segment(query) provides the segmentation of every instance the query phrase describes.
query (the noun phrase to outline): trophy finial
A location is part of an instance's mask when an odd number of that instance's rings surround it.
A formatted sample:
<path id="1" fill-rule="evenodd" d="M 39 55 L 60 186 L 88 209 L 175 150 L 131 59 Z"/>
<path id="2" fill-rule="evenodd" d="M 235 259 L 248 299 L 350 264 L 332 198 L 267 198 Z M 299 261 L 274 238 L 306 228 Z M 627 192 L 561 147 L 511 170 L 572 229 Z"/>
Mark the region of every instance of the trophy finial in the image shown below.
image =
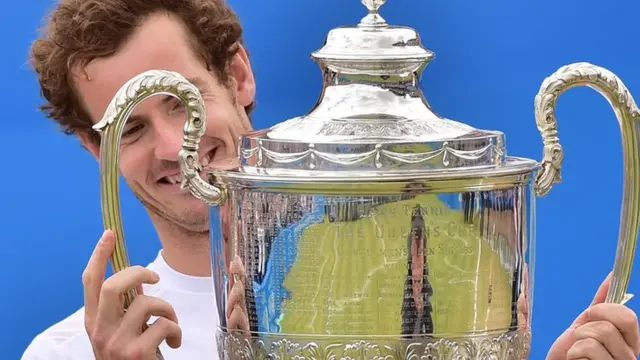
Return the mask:
<path id="1" fill-rule="evenodd" d="M 371 12 L 378 12 L 379 8 L 385 4 L 386 0 L 361 0 L 364 5 L 366 6 L 370 13 Z"/>
<path id="2" fill-rule="evenodd" d="M 369 12 L 368 15 L 363 18 L 358 26 L 370 26 L 375 27 L 386 26 L 386 21 L 379 14 L 379 9 L 385 4 L 386 0 L 360 0 L 367 8 Z"/>

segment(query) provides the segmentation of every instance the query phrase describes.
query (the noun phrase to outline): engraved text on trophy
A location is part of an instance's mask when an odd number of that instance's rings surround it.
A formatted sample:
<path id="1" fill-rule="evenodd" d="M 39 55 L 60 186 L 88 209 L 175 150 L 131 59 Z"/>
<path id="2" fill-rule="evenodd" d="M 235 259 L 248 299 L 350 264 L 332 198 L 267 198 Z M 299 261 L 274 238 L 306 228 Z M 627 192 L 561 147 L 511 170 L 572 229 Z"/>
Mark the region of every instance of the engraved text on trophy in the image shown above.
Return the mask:
<path id="1" fill-rule="evenodd" d="M 247 299 L 251 301 L 250 319 L 253 331 L 299 334 L 357 335 L 428 335 L 436 333 L 463 333 L 472 330 L 506 329 L 517 324 L 516 305 L 521 292 L 523 238 L 521 216 L 514 209 L 512 199 L 522 190 L 517 188 L 509 191 L 466 194 L 419 195 L 411 196 L 330 197 L 267 195 L 247 201 L 246 211 L 257 210 L 254 223 L 246 223 L 243 231 L 250 245 L 243 250 L 252 280 Z M 477 313 L 488 314 L 477 318 Z"/>

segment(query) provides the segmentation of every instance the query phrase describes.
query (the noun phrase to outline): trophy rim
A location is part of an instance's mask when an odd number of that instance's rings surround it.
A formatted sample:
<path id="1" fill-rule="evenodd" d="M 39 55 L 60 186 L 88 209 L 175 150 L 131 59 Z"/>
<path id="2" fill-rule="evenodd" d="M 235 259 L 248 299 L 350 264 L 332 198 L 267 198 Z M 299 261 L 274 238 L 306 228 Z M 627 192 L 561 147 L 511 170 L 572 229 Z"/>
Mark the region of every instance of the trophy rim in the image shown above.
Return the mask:
<path id="1" fill-rule="evenodd" d="M 384 171 L 352 172 L 354 171 L 332 172 L 317 172 L 306 170 L 288 170 L 249 168 L 240 166 L 224 169 L 207 169 L 209 183 L 226 188 L 250 188 L 261 191 L 292 193 L 359 195 L 395 194 L 417 190 L 438 193 L 445 193 L 505 189 L 532 183 L 540 166 L 538 161 L 521 157 L 507 157 L 504 164 L 499 166 L 484 166 L 460 168 L 459 170 L 423 171 L 418 170 L 410 171 L 405 170 L 396 172 Z"/>

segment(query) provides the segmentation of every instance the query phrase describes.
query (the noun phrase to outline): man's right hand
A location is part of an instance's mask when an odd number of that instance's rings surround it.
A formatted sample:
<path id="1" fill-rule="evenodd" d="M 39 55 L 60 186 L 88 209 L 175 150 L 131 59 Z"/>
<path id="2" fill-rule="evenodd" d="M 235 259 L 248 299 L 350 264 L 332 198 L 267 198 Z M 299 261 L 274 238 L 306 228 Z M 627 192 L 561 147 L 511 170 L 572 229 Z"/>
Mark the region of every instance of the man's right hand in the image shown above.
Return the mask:
<path id="1" fill-rule="evenodd" d="M 181 332 L 175 312 L 170 304 L 161 299 L 142 295 L 142 284 L 153 284 L 159 282 L 159 276 L 154 272 L 141 266 L 133 266 L 117 273 L 105 280 L 106 270 L 115 245 L 115 235 L 110 231 L 105 231 L 97 245 L 82 276 L 85 306 L 85 327 L 88 334 L 97 360 L 156 360 L 156 348 L 165 340 L 168 346 L 176 348 L 181 345 Z M 138 294 L 125 312 L 123 300 L 126 291 L 137 288 Z M 143 331 L 151 316 L 158 317 L 156 321 Z"/>

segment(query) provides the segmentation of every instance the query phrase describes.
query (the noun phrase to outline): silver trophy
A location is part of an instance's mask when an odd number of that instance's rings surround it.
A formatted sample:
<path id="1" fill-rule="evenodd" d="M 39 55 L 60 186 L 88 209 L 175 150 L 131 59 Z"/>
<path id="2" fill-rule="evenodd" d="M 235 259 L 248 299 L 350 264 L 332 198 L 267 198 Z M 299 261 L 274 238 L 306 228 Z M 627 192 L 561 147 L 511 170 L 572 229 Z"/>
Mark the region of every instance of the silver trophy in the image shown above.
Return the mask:
<path id="1" fill-rule="evenodd" d="M 105 226 L 116 233 L 117 247 L 112 262 L 115 272 L 128 266 L 118 200 L 118 155 L 121 132 L 133 107 L 153 95 L 163 93 L 180 98 L 188 109 L 181 158 L 183 188 L 211 206 L 211 258 L 220 324 L 216 337 L 221 359 L 498 359 L 521 360 L 529 357 L 535 252 L 535 201 L 561 180 L 563 149 L 559 142 L 555 112 L 556 101 L 563 92 L 575 86 L 591 86 L 610 101 L 620 123 L 624 153 L 624 189 L 619 240 L 612 283 L 606 302 L 624 302 L 637 241 L 640 216 L 640 113 L 631 95 L 617 76 L 607 70 L 584 62 L 562 67 L 543 82 L 535 101 L 535 119 L 544 144 L 543 162 L 508 156 L 503 132 L 482 130 L 436 115 L 420 90 L 420 76 L 434 54 L 423 47 L 415 29 L 388 25 L 378 12 L 385 0 L 362 0 L 369 12 L 358 25 L 331 29 L 323 47 L 311 55 L 322 69 L 323 88 L 317 104 L 306 114 L 244 136 L 239 139 L 237 156 L 224 169 L 207 170 L 203 179 L 198 156 L 199 142 L 207 124 L 204 103 L 197 88 L 178 73 L 159 70 L 142 73 L 120 88 L 96 129 L 103 132 L 101 159 L 102 201 Z M 228 309 L 241 309 L 242 322 L 228 318 Z M 127 303 L 137 294 L 130 292 Z"/>

